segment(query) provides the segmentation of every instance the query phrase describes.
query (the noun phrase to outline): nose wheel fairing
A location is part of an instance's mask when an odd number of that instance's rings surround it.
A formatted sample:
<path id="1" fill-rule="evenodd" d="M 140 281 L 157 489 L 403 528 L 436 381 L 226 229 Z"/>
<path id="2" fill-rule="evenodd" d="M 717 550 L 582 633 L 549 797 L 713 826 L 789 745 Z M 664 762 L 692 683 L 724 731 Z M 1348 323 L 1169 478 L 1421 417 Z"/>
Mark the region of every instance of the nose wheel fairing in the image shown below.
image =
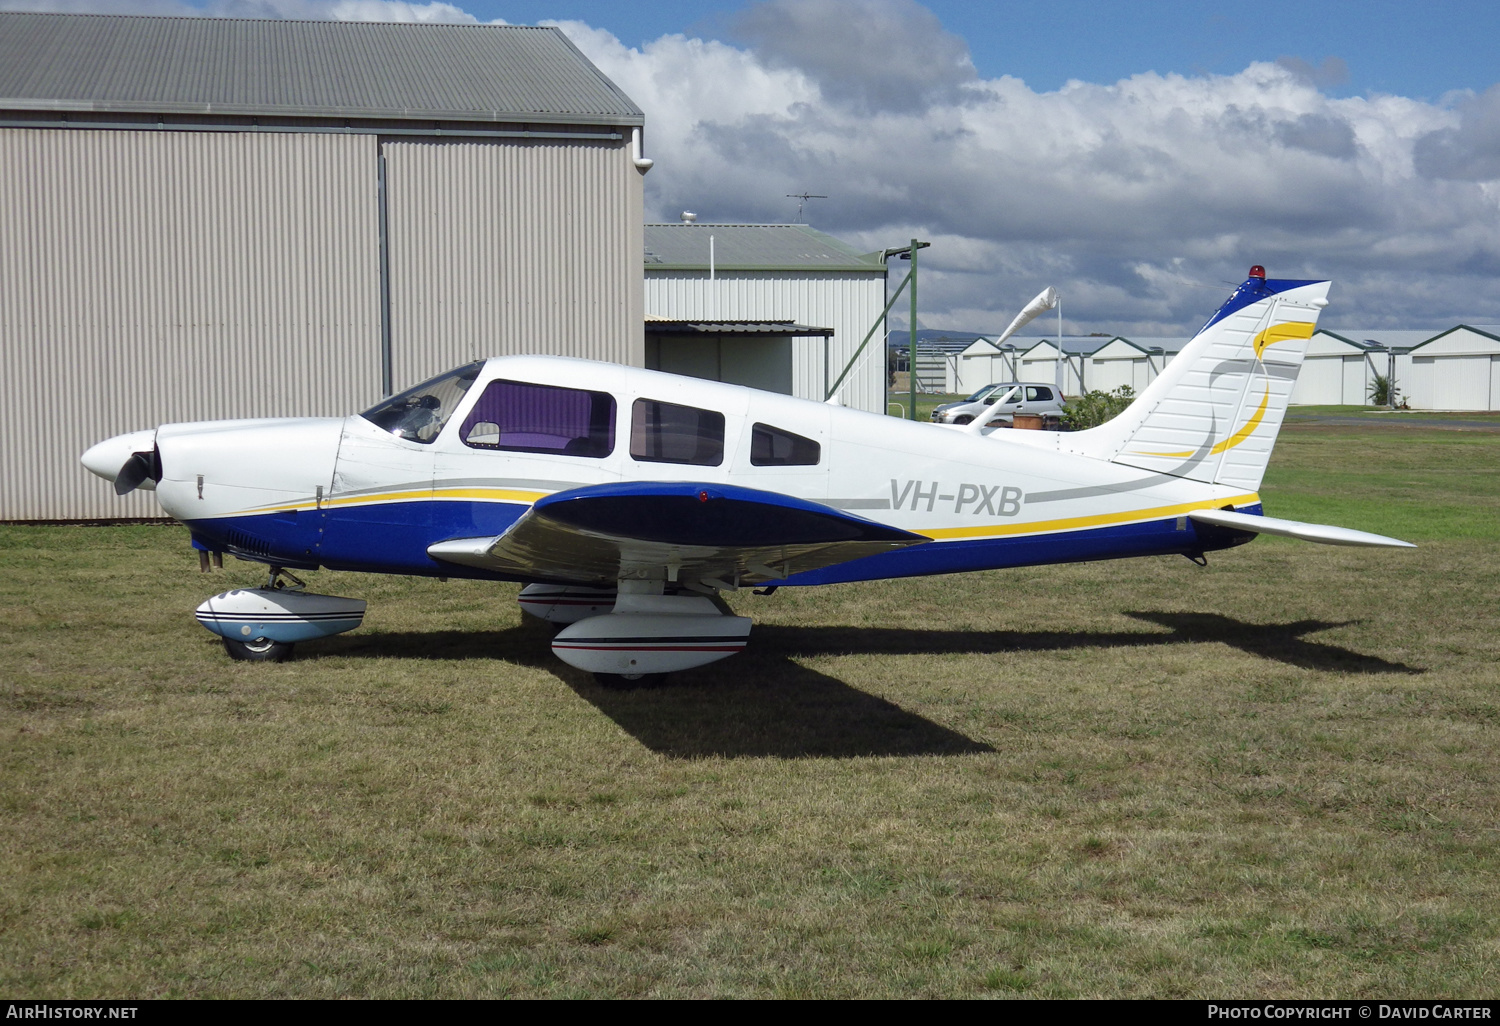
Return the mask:
<path id="1" fill-rule="evenodd" d="M 265 641 L 289 644 L 330 636 L 357 628 L 362 622 L 367 604 L 364 600 L 308 593 L 296 588 L 270 587 L 231 590 L 205 600 L 194 613 L 198 622 L 212 633 L 231 641 L 249 645 Z"/>

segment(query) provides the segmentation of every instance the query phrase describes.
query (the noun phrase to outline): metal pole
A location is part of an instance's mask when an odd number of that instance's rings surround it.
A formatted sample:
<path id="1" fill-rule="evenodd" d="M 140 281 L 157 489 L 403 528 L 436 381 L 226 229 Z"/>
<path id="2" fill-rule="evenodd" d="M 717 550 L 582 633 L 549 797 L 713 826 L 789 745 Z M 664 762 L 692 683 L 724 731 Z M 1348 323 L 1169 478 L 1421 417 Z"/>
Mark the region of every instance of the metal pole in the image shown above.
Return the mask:
<path id="1" fill-rule="evenodd" d="M 909 418 L 914 421 L 917 419 L 916 406 L 917 314 L 918 239 L 912 238 L 911 243 L 910 258 L 911 262 L 910 283 L 909 366 L 909 397 L 910 401 Z"/>
<path id="2" fill-rule="evenodd" d="M 907 283 L 911 280 L 912 274 L 908 272 L 896 289 L 895 293 L 890 296 L 880 317 L 871 327 L 840 375 L 825 395 L 825 401 L 833 395 L 853 369 L 856 363 L 877 329 L 885 324 L 888 313 L 900 296 Z M 886 338 L 883 334 L 883 345 Z"/>
<path id="3" fill-rule="evenodd" d="M 1066 374 L 1064 367 L 1064 354 L 1062 336 L 1062 316 L 1061 301 L 1059 297 L 1056 309 L 1058 322 L 1057 337 L 1058 357 L 1056 383 L 1059 399 L 1061 399 L 1065 389 L 1064 385 Z"/>
<path id="4" fill-rule="evenodd" d="M 386 161 L 383 152 L 379 152 L 377 158 L 377 199 L 378 211 L 381 362 L 380 376 L 382 396 L 390 396 L 393 392 L 389 238 L 388 231 Z"/>
<path id="5" fill-rule="evenodd" d="M 882 256 L 886 271 L 883 283 L 883 292 L 886 302 L 879 320 L 882 342 L 881 349 L 887 363 L 887 378 L 888 384 L 884 390 L 889 401 L 889 387 L 893 383 L 890 371 L 890 360 L 888 314 L 893 301 L 889 294 L 889 256 Z M 866 340 L 860 345 L 859 350 L 863 350 Z M 904 288 L 905 278 L 901 284 Z M 888 413 L 888 403 L 885 411 Z M 846 368 L 845 375 L 849 372 Z"/>
<path id="6" fill-rule="evenodd" d="M 822 381 L 825 391 L 825 401 L 829 398 L 827 391 L 830 374 L 830 338 L 826 334 L 823 338 L 823 377 Z"/>

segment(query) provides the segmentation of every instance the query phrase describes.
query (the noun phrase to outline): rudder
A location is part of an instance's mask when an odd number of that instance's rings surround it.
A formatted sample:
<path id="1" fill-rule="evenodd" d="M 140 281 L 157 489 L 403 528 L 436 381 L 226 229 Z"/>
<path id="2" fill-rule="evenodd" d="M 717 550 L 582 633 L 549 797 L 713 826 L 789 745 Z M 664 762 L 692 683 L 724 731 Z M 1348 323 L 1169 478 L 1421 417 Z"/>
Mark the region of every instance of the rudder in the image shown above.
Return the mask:
<path id="1" fill-rule="evenodd" d="M 1081 454 L 1188 479 L 1254 491 L 1259 488 L 1307 348 L 1331 283 L 1324 281 L 1271 280 L 1251 276 L 1182 351 L 1122 414 L 1104 425 L 1068 436 L 1062 446 Z"/>

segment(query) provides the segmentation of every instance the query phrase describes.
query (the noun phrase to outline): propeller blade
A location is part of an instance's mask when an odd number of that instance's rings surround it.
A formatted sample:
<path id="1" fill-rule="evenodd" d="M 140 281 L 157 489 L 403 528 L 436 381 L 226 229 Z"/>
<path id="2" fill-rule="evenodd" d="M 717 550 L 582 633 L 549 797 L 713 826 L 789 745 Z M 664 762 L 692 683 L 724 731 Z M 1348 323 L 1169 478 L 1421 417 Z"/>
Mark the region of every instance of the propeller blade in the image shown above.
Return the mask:
<path id="1" fill-rule="evenodd" d="M 152 476 L 154 460 L 154 452 L 136 452 L 131 455 L 122 466 L 114 481 L 114 489 L 117 495 L 125 495 L 139 487 L 144 481 Z"/>

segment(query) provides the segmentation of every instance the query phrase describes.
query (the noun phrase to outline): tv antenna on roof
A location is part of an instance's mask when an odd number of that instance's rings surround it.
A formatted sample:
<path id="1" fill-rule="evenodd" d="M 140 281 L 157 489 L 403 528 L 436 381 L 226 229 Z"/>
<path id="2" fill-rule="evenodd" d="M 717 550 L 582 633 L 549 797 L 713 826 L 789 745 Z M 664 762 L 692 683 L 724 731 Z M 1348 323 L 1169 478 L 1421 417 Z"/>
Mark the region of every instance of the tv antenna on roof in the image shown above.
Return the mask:
<path id="1" fill-rule="evenodd" d="M 825 195 L 804 193 L 800 194 L 787 194 L 787 198 L 799 198 L 799 205 L 796 220 L 792 223 L 803 223 L 803 206 L 806 201 L 816 198 L 830 198 Z"/>

